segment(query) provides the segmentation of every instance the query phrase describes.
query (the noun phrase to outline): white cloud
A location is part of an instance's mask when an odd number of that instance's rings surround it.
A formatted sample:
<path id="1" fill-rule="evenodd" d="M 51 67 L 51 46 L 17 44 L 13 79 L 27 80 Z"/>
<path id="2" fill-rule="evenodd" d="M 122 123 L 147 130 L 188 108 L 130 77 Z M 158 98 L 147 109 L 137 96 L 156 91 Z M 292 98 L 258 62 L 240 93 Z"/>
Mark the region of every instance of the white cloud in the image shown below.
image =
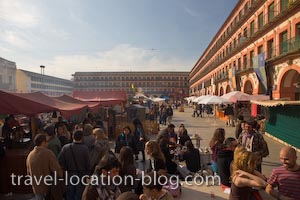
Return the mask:
<path id="1" fill-rule="evenodd" d="M 71 78 L 71 74 L 82 71 L 82 72 L 87 71 L 189 71 L 194 61 L 181 60 L 175 57 L 171 57 L 163 58 L 156 50 L 136 48 L 126 44 L 122 44 L 115 47 L 110 50 L 103 52 L 96 52 L 92 55 L 65 55 L 55 56 L 53 60 L 49 61 L 50 60 L 41 60 L 36 63 L 34 68 L 37 73 L 38 71 L 38 65 L 46 65 L 45 74 L 59 77 L 68 79 Z M 28 68 L 25 70 L 29 70 Z"/>
<path id="2" fill-rule="evenodd" d="M 12 24 L 19 27 L 31 27 L 37 25 L 39 20 L 40 14 L 38 10 L 35 6 L 31 4 L 27 1 L 11 0 L 1 0 L 0 3 L 0 9 L 1 11 L 0 16 L 0 20 L 9 23 L 7 24 Z"/>
<path id="3" fill-rule="evenodd" d="M 13 46 L 20 48 L 25 48 L 29 47 L 29 44 L 25 41 L 27 40 L 21 39 L 23 38 L 19 36 L 16 32 L 10 31 L 2 31 L 0 32 L 1 34 L 1 39 L 6 42 Z"/>

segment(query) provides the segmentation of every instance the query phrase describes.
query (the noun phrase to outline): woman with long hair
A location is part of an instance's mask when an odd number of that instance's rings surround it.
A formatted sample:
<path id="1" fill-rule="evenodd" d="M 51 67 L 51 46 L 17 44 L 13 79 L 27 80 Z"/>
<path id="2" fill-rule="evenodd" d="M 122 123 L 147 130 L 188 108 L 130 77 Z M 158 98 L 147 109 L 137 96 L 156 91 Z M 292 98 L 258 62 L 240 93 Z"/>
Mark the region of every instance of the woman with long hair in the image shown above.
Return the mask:
<path id="1" fill-rule="evenodd" d="M 120 151 L 119 157 L 118 159 L 121 165 L 120 169 L 119 174 L 122 178 L 122 183 L 120 186 L 120 188 L 121 192 L 132 191 L 130 190 L 134 189 L 134 181 L 136 177 L 136 169 L 135 165 L 134 156 L 133 150 L 129 147 L 127 146 L 123 146 Z M 127 179 L 126 181 L 124 180 Z"/>
<path id="2" fill-rule="evenodd" d="M 242 148 L 236 148 L 235 152 L 234 153 L 234 158 L 232 166 L 232 173 L 231 177 L 232 181 L 231 187 L 231 191 L 230 195 L 229 200 L 250 200 L 253 192 L 251 187 L 258 187 L 262 188 L 266 187 L 267 184 L 263 177 L 259 172 L 255 170 L 256 166 L 257 158 L 255 154 L 251 152 L 249 152 Z"/>
<path id="3" fill-rule="evenodd" d="M 148 170 L 147 170 L 148 172 L 153 171 L 165 173 L 166 171 L 166 165 L 165 158 L 158 143 L 155 141 L 148 141 L 145 146 L 145 149 L 148 156 L 149 154 L 150 160 L 150 164 Z"/>
<path id="4" fill-rule="evenodd" d="M 211 167 L 212 165 L 212 169 L 216 174 L 217 172 L 217 159 L 218 151 L 221 149 L 225 139 L 225 130 L 222 128 L 217 128 L 215 131 L 213 136 L 209 143 L 210 149 L 211 147 L 212 155 L 212 162 Z"/>

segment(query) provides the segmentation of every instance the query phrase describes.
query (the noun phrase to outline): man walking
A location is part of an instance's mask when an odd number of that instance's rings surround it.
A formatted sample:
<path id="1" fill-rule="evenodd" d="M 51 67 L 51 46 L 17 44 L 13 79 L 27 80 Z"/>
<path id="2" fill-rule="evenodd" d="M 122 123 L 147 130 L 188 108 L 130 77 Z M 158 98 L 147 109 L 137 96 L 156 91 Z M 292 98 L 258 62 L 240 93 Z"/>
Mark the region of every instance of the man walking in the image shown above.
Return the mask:
<path id="1" fill-rule="evenodd" d="M 280 160 L 282 164 L 282 166 L 274 169 L 273 170 L 268 182 L 268 184 L 266 188 L 266 192 L 275 198 L 281 200 L 295 200 L 300 198 L 300 186 L 299 182 L 300 178 L 300 166 L 296 163 L 297 157 L 295 149 L 294 149 L 290 147 L 285 147 L 281 149 L 280 154 Z M 273 190 L 277 187 L 278 191 Z"/>
<path id="2" fill-rule="evenodd" d="M 43 200 L 46 196 L 49 189 L 47 184 L 46 186 L 46 181 L 48 185 L 48 183 L 46 180 L 47 176 L 51 175 L 56 172 L 58 177 L 63 177 L 63 173 L 61 168 L 56 157 L 52 151 L 48 149 L 47 150 L 47 146 L 46 135 L 42 134 L 37 134 L 34 139 L 35 145 L 34 149 L 30 152 L 26 160 L 26 165 L 28 174 L 33 177 L 32 178 L 33 182 L 32 183 L 33 192 L 35 195 L 35 200 Z M 41 180 L 38 182 L 36 181 Z M 53 184 L 55 183 L 50 183 Z"/>
<path id="3" fill-rule="evenodd" d="M 248 120 L 250 121 L 247 121 L 244 128 L 244 132 L 240 135 L 238 141 L 247 151 L 255 153 L 258 158 L 257 165 L 257 171 L 261 172 L 261 168 L 262 158 L 268 156 L 269 153 L 267 144 L 263 137 L 263 135 L 255 131 L 256 123 L 257 125 L 256 121 L 252 120 Z"/>
<path id="4" fill-rule="evenodd" d="M 91 168 L 90 164 L 89 151 L 87 147 L 83 142 L 83 133 L 81 130 L 77 130 L 74 134 L 73 139 L 74 137 L 74 142 L 69 144 L 65 145 L 58 156 L 58 160 L 62 167 L 68 174 L 68 179 L 67 194 L 66 196 L 67 200 L 81 200 L 82 194 L 84 190 L 84 184 L 86 184 L 81 181 L 85 181 L 84 177 L 89 175 Z"/>

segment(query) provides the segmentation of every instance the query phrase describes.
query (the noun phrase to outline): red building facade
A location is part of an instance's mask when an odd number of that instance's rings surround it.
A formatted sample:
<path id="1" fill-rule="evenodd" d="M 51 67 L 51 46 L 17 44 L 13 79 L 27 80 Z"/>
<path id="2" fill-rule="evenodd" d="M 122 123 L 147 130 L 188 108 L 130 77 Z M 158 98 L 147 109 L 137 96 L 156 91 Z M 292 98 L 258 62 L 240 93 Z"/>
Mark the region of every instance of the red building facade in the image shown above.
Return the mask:
<path id="1" fill-rule="evenodd" d="M 284 98 L 292 100 L 299 100 L 300 84 L 300 0 L 240 0 L 235 7 L 194 66 L 189 75 L 190 87 L 190 95 L 198 95 L 209 94 L 222 95 L 231 91 L 239 90 L 249 94 L 269 94 L 275 99 L 280 98 Z"/>

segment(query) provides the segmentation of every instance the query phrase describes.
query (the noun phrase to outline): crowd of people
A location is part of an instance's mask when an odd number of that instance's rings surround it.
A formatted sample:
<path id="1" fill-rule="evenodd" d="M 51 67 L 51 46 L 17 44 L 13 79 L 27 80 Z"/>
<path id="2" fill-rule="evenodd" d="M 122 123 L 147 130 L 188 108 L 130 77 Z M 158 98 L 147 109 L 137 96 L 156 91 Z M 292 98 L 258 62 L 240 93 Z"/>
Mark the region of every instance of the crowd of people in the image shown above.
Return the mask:
<path id="1" fill-rule="evenodd" d="M 245 121 L 241 120 L 240 133 L 238 130 L 235 138 L 231 137 L 225 138 L 225 130 L 221 128 L 216 129 L 210 143 L 212 154 L 212 170 L 220 176 L 222 190 L 230 190 L 230 200 L 262 199 L 258 190 L 261 189 L 265 189 L 267 193 L 277 199 L 299 199 L 300 191 L 300 187 L 298 183 L 300 179 L 300 168 L 296 161 L 297 158 L 295 149 L 291 147 L 284 147 L 280 152 L 280 160 L 283 166 L 274 169 L 268 180 L 262 173 L 262 159 L 269 155 L 268 145 L 264 139 L 263 134 L 258 131 L 259 128 L 255 120 L 251 120 Z"/>
<path id="2" fill-rule="evenodd" d="M 45 126 L 42 133 L 38 134 L 34 137 L 34 147 L 27 157 L 26 164 L 28 174 L 37 178 L 49 176 L 57 177 L 58 183 L 48 185 L 43 182 L 32 181 L 33 192 L 36 200 L 49 199 L 113 199 L 168 200 L 173 198 L 171 191 L 156 179 L 167 178 L 173 175 L 183 178 L 187 175 L 194 175 L 204 170 L 199 149 L 195 148 L 184 124 L 180 124 L 176 132 L 175 126 L 172 122 L 172 117 L 166 120 L 167 127 L 161 130 L 154 140 L 150 140 L 143 128 L 141 121 L 137 118 L 132 121 L 134 129 L 133 130 L 128 126 L 123 127 L 122 133 L 116 138 L 114 142 L 110 142 L 105 133 L 105 128 L 101 122 L 89 116 L 79 125 L 75 126 L 71 131 L 67 129 L 67 124 L 60 118 L 57 123 Z M 282 166 L 274 169 L 268 179 L 262 173 L 262 159 L 269 155 L 269 149 L 256 121 L 252 120 L 245 121 L 241 118 L 236 125 L 235 137 L 226 137 L 225 128 L 216 128 L 209 143 L 212 155 L 211 168 L 214 174 L 219 174 L 222 190 L 230 190 L 229 200 L 240 200 L 261 199 L 258 190 L 263 189 L 276 199 L 297 199 L 300 195 L 300 166 L 296 163 L 297 155 L 295 149 L 288 147 L 281 149 L 279 155 Z M 143 177 L 143 173 L 137 167 L 135 161 L 139 159 L 141 153 L 141 162 L 147 162 L 145 172 L 147 176 Z M 113 180 L 116 176 L 121 178 L 117 185 Z M 132 181 L 124 181 L 128 177 L 132 177 Z M 185 161 L 185 166 L 178 165 Z"/>
<path id="3" fill-rule="evenodd" d="M 128 195 L 132 196 L 136 195 L 137 199 L 173 199 L 172 195 L 159 183 L 149 181 L 151 180 L 136 181 L 136 179 L 142 175 L 141 171 L 137 169 L 135 160 L 139 158 L 138 153 L 142 153 L 142 162 L 145 162 L 147 156 L 150 160 L 149 164 L 145 172 L 149 176 L 153 176 L 153 172 L 157 173 L 155 178 L 167 175 L 171 170 L 168 162 L 172 162 L 171 155 L 167 158 L 169 137 L 164 150 L 163 146 L 163 142 L 150 141 L 145 133 L 141 122 L 137 119 L 133 119 L 134 131 L 128 126 L 124 127 L 122 132 L 111 145 L 106 135 L 101 124 L 96 122 L 92 119 L 86 119 L 82 124 L 75 127 L 72 133 L 65 128 L 65 123 L 61 119 L 55 124 L 51 124 L 44 127 L 43 133 L 37 134 L 34 138 L 34 148 L 29 154 L 26 161 L 27 170 L 29 175 L 38 179 L 56 175 L 60 184 L 61 180 L 67 184 L 47 185 L 42 181 L 38 183 L 34 181 L 32 185 L 33 191 L 35 195 L 35 199 L 68 199 L 72 200 L 81 199 L 126 199 Z M 122 177 L 119 185 L 111 181 L 115 177 Z M 95 177 L 99 177 L 102 181 L 93 183 Z M 132 181 L 125 181 L 125 177 L 132 177 Z M 176 174 L 176 163 L 172 170 Z M 145 181 L 150 183 L 145 185 Z M 170 124 L 174 129 L 174 125 Z M 113 152 L 113 144 L 115 148 Z"/>

